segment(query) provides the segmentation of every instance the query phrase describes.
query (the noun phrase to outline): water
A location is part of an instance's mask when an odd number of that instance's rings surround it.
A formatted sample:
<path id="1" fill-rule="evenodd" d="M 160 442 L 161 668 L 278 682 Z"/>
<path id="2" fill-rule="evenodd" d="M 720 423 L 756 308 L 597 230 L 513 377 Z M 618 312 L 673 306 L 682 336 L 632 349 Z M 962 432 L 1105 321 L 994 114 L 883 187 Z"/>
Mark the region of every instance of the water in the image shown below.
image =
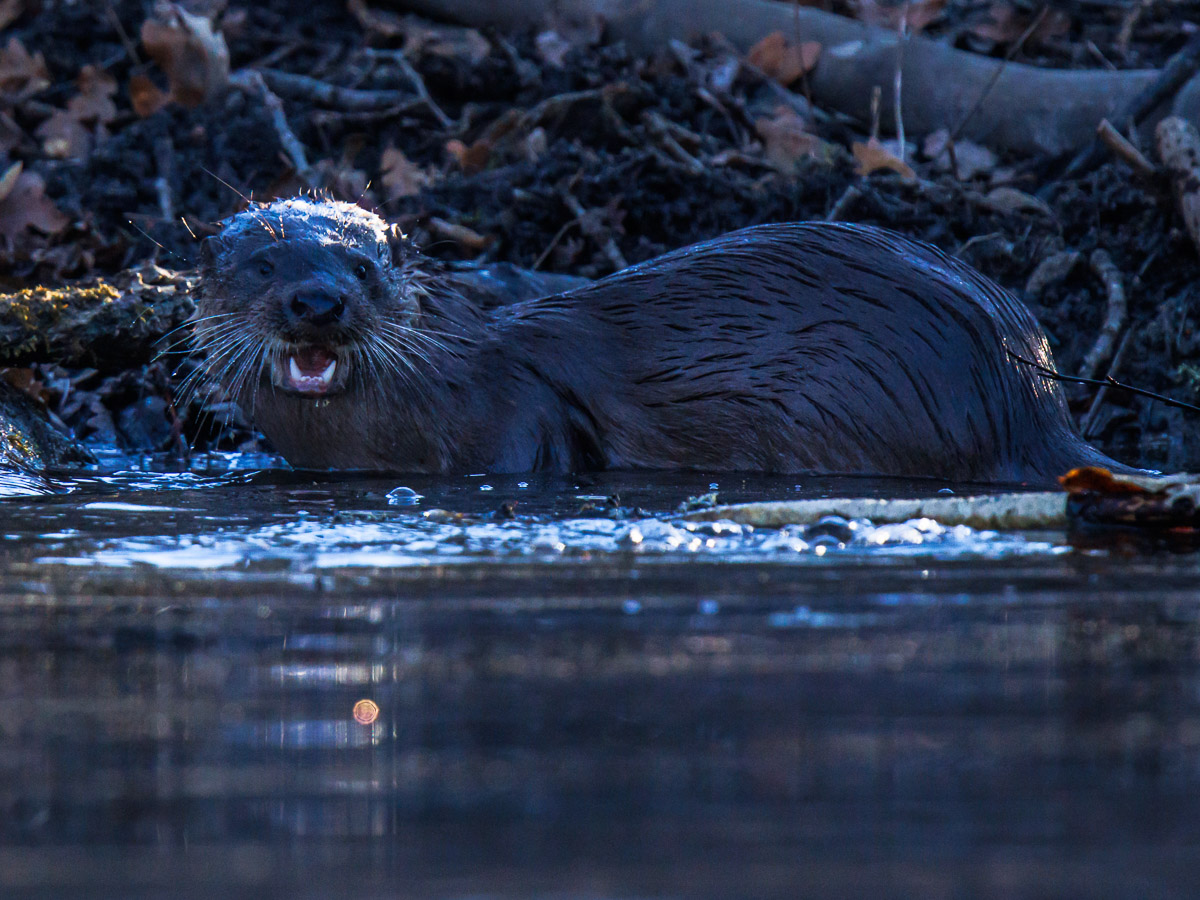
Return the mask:
<path id="1" fill-rule="evenodd" d="M 264 460 L 248 459 L 171 475 L 148 470 L 94 473 L 61 482 L 67 493 L 7 498 L 0 511 L 0 898 L 147 897 L 1192 897 L 1200 877 L 1200 563 L 1196 555 L 1052 533 L 1010 535 L 914 526 L 790 531 L 688 530 L 671 511 L 717 482 L 722 501 L 936 491 L 937 485 L 835 480 L 611 475 L 581 479 L 493 476 L 447 479 L 336 477 L 252 470 Z"/>

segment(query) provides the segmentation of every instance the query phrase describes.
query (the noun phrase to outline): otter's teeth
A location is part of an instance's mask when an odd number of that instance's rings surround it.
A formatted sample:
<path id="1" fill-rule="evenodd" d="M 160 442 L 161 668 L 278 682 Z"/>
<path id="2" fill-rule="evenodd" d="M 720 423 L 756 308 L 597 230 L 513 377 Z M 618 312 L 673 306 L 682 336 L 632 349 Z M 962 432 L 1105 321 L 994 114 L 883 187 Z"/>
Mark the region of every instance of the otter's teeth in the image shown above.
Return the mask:
<path id="1" fill-rule="evenodd" d="M 288 357 L 288 372 L 291 383 L 294 388 L 300 390 L 326 389 L 331 383 L 336 369 L 337 359 L 331 360 L 320 374 L 314 375 L 305 374 L 300 368 L 296 357 Z"/>

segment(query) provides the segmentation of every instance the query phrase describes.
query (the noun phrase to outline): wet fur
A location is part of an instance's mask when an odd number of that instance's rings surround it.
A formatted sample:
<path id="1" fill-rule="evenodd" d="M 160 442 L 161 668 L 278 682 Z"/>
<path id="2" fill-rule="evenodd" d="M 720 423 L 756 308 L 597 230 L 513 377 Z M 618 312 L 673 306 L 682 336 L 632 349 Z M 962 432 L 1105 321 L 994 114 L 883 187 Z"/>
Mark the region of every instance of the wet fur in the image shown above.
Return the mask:
<path id="1" fill-rule="evenodd" d="M 859 225 L 815 223 L 756 226 L 666 255 L 566 293 L 498 305 L 476 302 L 452 276 L 369 213 L 329 201 L 287 201 L 232 218 L 208 255 L 199 317 L 224 315 L 268 346 L 280 336 L 275 295 L 245 284 L 245 260 L 264 246 L 287 244 L 303 270 L 288 275 L 346 284 L 341 257 L 348 249 L 376 254 L 380 273 L 355 299 L 352 320 L 338 339 L 352 343 L 411 328 L 410 338 L 375 356 L 362 349 L 341 392 L 318 402 L 280 391 L 254 373 L 242 378 L 217 355 L 211 374 L 226 384 L 281 453 L 297 466 L 433 472 L 513 472 L 629 468 L 885 474 L 958 480 L 1047 482 L 1076 465 L 1099 464 L 1123 470 L 1075 434 L 1060 388 L 1006 352 L 1053 367 L 1046 339 L 1030 312 L 1009 293 L 933 247 L 878 229 Z"/>

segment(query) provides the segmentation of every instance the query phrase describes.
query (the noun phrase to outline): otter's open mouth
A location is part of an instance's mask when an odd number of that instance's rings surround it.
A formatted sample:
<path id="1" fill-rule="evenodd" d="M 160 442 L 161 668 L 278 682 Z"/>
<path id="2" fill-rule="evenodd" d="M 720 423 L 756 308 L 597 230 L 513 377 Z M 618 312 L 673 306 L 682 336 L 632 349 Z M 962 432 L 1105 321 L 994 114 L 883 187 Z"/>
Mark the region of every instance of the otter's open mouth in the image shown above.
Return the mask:
<path id="1" fill-rule="evenodd" d="M 331 392 L 338 380 L 338 357 L 331 351 L 323 347 L 310 346 L 286 351 L 273 365 L 276 384 L 287 390 L 307 396 L 321 396 Z"/>

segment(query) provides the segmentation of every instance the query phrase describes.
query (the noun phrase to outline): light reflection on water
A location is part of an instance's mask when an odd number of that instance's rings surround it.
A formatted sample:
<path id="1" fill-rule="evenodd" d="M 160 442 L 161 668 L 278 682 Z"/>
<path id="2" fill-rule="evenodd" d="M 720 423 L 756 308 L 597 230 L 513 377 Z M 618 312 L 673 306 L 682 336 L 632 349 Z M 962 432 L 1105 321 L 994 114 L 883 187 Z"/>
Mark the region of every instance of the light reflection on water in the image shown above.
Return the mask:
<path id="1" fill-rule="evenodd" d="M 712 477 L 666 479 L 617 475 L 582 480 L 322 478 L 282 473 L 205 474 L 181 481 L 145 470 L 80 479 L 71 493 L 0 503 L 0 668 L 0 897 L 273 897 L 390 896 L 798 897 L 820 885 L 820 896 L 1021 897 L 1189 896 L 1200 849 L 1200 569 L 1195 556 L 1074 550 L 1065 535 L 1001 535 L 916 524 L 852 528 L 849 540 L 803 530 L 684 529 L 670 514 L 685 497 L 706 492 Z M 723 501 L 795 495 L 794 482 L 721 478 Z M 814 481 L 811 494 L 912 491 L 912 485 Z M 628 516 L 585 518 L 579 507 L 618 492 Z M 402 483 L 425 498 L 414 508 L 389 505 L 387 494 Z M 466 521 L 423 518 L 433 506 L 470 514 Z M 516 500 L 515 520 L 494 515 Z"/>

